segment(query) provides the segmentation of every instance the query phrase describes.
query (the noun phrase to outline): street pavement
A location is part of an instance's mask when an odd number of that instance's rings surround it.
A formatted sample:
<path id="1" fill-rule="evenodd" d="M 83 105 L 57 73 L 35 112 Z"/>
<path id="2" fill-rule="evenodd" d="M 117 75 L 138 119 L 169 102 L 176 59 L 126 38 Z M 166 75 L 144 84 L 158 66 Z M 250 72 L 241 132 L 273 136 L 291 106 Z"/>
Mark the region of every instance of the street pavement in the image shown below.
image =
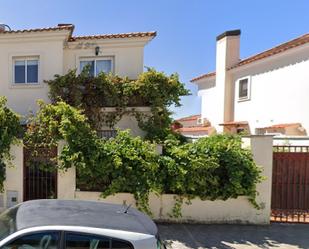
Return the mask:
<path id="1" fill-rule="evenodd" d="M 168 249 L 185 249 L 190 248 L 195 249 L 204 248 L 241 249 L 246 248 L 250 249 L 261 248 L 273 248 L 280 249 L 309 248 L 309 224 L 284 224 L 274 223 L 268 226 L 238 225 L 214 225 L 192 224 L 168 224 L 162 223 L 158 225 L 161 238 L 165 243 Z"/>

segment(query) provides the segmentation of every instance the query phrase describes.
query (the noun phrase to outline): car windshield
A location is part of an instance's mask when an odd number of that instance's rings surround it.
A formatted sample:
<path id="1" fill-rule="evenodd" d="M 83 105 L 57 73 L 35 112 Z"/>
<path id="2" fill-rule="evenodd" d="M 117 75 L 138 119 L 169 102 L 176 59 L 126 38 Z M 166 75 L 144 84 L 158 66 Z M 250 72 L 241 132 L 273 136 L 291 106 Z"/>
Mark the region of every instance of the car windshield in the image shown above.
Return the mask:
<path id="1" fill-rule="evenodd" d="M 15 206 L 15 207 L 9 209 L 4 212 L 0 215 L 0 241 L 16 231 L 16 216 L 19 206 Z"/>

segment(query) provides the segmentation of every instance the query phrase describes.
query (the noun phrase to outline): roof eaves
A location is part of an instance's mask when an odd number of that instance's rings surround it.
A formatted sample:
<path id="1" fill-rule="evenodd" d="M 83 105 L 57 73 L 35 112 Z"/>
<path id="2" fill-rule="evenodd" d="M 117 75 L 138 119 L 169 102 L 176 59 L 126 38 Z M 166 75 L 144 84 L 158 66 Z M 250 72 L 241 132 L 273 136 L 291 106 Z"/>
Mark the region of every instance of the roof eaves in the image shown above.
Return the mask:
<path id="1" fill-rule="evenodd" d="M 68 25 L 64 26 L 65 25 L 61 26 L 52 27 L 42 28 L 32 29 L 14 30 L 1 32 L 0 34 L 13 34 L 26 33 L 39 32 L 56 31 L 64 30 L 68 30 L 72 33 L 74 29 L 74 25 Z"/>
<path id="2" fill-rule="evenodd" d="M 192 82 L 192 83 L 205 78 L 210 78 L 216 76 L 216 72 L 209 72 L 211 73 L 204 74 L 194 78 L 189 81 Z"/>
<path id="3" fill-rule="evenodd" d="M 296 47 L 298 47 L 307 43 L 309 43 L 309 33 L 308 33 L 301 36 L 284 43 L 283 43 L 272 48 L 259 53 L 241 60 L 235 65 L 227 69 L 227 70 L 231 70 L 242 66 L 247 65 L 256 61 L 258 61 L 286 51 Z M 208 78 L 209 78 L 216 75 L 216 72 L 212 72 L 210 73 L 204 74 L 190 80 L 190 82 L 195 82 L 201 79 Z"/>
<path id="4" fill-rule="evenodd" d="M 229 68 L 227 69 L 229 70 L 245 65 L 246 65 L 259 60 L 270 57 L 277 54 L 281 53 L 296 47 L 309 43 L 309 33 L 308 33 L 301 36 L 284 43 L 283 43 L 272 48 L 259 53 L 241 60 L 236 65 Z"/>
<path id="5" fill-rule="evenodd" d="M 155 31 L 152 31 L 148 32 L 135 32 L 127 33 L 109 34 L 96 35 L 82 36 L 72 36 L 69 41 L 72 42 L 79 40 L 87 40 L 102 39 L 106 39 L 125 38 L 137 38 L 150 37 L 154 38 L 157 34 L 157 32 Z"/>

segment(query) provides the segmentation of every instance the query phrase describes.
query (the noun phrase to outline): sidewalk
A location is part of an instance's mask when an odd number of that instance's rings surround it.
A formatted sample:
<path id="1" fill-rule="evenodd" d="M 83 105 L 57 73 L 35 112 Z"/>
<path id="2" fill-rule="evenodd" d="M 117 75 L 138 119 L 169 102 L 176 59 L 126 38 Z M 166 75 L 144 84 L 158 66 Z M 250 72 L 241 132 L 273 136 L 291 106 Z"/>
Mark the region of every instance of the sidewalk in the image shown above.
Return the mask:
<path id="1" fill-rule="evenodd" d="M 309 225 L 301 224 L 282 224 L 276 223 L 269 226 L 233 225 L 225 225 L 177 224 L 160 224 L 158 225 L 161 238 L 166 242 L 167 248 L 180 249 L 193 248 L 191 249 L 206 248 L 240 249 L 247 248 L 249 249 L 254 248 L 277 248 L 275 249 L 309 248 Z"/>

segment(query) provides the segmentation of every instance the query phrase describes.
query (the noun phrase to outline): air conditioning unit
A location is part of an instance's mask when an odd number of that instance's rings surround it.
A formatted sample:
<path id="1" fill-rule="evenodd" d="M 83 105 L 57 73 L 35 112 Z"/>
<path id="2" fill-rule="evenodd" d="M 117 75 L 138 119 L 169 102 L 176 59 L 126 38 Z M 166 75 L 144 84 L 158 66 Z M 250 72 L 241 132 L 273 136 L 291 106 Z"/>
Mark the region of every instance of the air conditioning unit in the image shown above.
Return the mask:
<path id="1" fill-rule="evenodd" d="M 199 125 L 203 125 L 204 123 L 204 119 L 202 118 L 198 118 L 197 121 L 198 126 Z"/>

